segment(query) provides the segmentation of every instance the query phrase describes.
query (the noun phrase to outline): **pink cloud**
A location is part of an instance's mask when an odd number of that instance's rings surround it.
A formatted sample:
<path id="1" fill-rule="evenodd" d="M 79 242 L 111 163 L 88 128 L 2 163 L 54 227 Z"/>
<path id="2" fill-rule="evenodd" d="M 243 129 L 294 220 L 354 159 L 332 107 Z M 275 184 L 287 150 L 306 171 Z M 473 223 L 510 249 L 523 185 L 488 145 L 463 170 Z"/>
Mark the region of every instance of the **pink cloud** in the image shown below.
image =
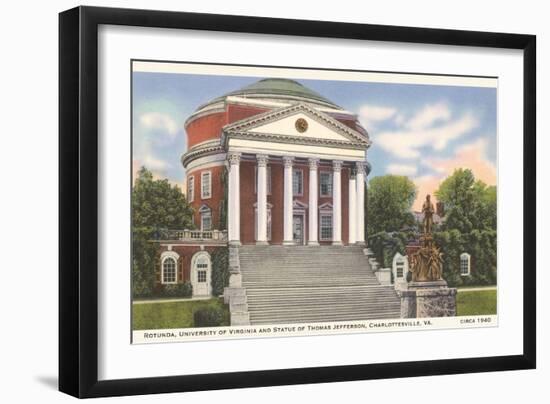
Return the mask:
<path id="1" fill-rule="evenodd" d="M 435 197 L 434 192 L 439 186 L 441 182 L 444 178 L 442 177 L 430 175 L 426 175 L 412 179 L 417 187 L 417 195 L 416 199 L 413 204 L 413 211 L 421 211 L 423 203 L 426 197 L 430 193 L 433 204 L 437 202 L 437 198 Z"/>
<path id="2" fill-rule="evenodd" d="M 496 167 L 494 163 L 488 160 L 486 151 L 487 147 L 487 139 L 480 139 L 472 143 L 463 145 L 457 149 L 455 155 L 448 159 L 433 158 L 424 160 L 423 163 L 437 174 L 418 177 L 413 179 L 418 189 L 417 198 L 413 205 L 413 210 L 420 210 L 424 199 L 427 194 L 433 195 L 435 191 L 443 180 L 454 172 L 455 169 L 462 168 L 467 168 L 471 169 L 475 177 L 489 185 L 495 185 L 497 178 Z"/>

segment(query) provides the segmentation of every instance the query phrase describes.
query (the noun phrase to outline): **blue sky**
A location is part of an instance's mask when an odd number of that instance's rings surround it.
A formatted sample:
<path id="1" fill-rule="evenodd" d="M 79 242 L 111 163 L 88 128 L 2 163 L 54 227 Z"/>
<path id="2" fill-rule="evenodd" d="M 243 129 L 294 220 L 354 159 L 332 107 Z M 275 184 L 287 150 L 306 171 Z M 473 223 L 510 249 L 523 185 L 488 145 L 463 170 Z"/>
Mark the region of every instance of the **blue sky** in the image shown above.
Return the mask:
<path id="1" fill-rule="evenodd" d="M 392 173 L 409 176 L 416 183 L 419 194 L 415 207 L 420 203 L 421 196 L 434 191 L 442 180 L 458 167 L 471 168 L 476 177 L 491 185 L 496 184 L 496 89 L 492 88 L 313 80 L 300 80 L 302 84 L 312 89 L 349 111 L 356 113 L 369 134 L 373 143 L 368 152 L 368 159 L 372 166 L 371 177 Z M 186 149 L 186 138 L 183 125 L 187 117 L 201 105 L 219 96 L 257 81 L 258 77 L 241 77 L 163 73 L 133 72 L 133 152 L 134 170 L 143 164 L 159 177 L 181 185 L 185 176 L 179 158 Z"/>

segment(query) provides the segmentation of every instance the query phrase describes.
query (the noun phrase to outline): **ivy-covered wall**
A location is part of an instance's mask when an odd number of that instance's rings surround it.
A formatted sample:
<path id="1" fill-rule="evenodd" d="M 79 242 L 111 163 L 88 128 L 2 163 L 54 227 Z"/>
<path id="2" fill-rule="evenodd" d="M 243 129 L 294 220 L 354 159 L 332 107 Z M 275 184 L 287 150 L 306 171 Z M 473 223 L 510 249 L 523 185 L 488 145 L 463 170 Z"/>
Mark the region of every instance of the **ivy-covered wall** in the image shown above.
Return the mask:
<path id="1" fill-rule="evenodd" d="M 221 247 L 214 250 L 211 255 L 212 267 L 212 293 L 214 296 L 218 296 L 223 295 L 224 287 L 228 286 L 229 282 L 229 251 L 227 247 Z"/>

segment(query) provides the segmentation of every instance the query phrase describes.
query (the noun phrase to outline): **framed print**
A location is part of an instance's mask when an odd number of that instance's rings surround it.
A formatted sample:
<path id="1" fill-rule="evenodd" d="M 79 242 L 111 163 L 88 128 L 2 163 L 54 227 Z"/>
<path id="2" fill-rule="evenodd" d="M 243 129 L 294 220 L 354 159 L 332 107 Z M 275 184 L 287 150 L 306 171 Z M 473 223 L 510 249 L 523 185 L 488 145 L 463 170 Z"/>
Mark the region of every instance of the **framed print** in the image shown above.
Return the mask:
<path id="1" fill-rule="evenodd" d="M 60 390 L 78 398 L 535 368 L 535 93 L 535 36 L 524 35 L 156 11 L 80 7 L 60 13 Z"/>

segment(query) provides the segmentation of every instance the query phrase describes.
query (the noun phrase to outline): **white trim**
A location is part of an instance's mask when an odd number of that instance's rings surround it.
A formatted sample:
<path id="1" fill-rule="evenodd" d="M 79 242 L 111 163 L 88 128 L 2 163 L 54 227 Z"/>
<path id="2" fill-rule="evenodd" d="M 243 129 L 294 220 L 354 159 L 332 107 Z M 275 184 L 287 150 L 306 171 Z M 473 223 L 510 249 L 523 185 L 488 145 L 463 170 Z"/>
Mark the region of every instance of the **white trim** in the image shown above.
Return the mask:
<path id="1" fill-rule="evenodd" d="M 347 126 L 342 123 L 328 114 L 315 109 L 304 103 L 299 102 L 288 107 L 284 107 L 262 113 L 234 122 L 223 127 L 223 132 L 230 136 L 243 131 L 252 132 L 258 135 L 269 130 L 273 123 L 280 122 L 284 120 L 291 119 L 297 115 L 304 115 L 312 120 L 317 122 L 320 126 L 328 129 L 332 133 L 334 132 L 338 134 L 337 138 L 346 144 L 352 145 L 357 148 L 363 149 L 367 149 L 371 143 L 367 135 L 362 133 Z M 315 141 L 321 142 L 325 139 L 315 138 Z"/>
<path id="2" fill-rule="evenodd" d="M 193 297 L 198 296 L 211 296 L 212 292 L 211 282 L 212 266 L 212 262 L 210 254 L 206 251 L 199 251 L 192 256 L 191 262 L 191 266 L 190 275 L 191 281 L 193 288 Z M 206 269 L 206 288 L 207 294 L 197 294 L 198 286 L 199 282 L 198 281 L 197 273 L 199 269 L 196 266 L 197 260 L 204 255 L 207 258 L 208 266 Z"/>
<path id="3" fill-rule="evenodd" d="M 213 155 L 208 155 L 194 159 L 185 166 L 184 167 L 189 174 L 195 171 L 218 166 L 224 166 L 227 158 L 226 153 L 218 153 Z"/>
<path id="4" fill-rule="evenodd" d="M 463 252 L 464 253 L 460 254 L 460 275 L 463 276 L 469 276 L 471 273 L 471 257 L 469 253 Z M 462 263 L 465 258 L 467 259 L 467 269 L 468 269 L 467 273 L 463 273 L 462 270 Z"/>
<path id="5" fill-rule="evenodd" d="M 212 198 L 212 180 L 213 182 L 212 174 L 212 170 L 209 170 L 201 172 L 201 182 L 200 186 L 201 194 L 201 199 L 208 199 Z M 209 195 L 205 196 L 204 188 L 203 183 L 204 185 L 204 179 L 207 174 L 209 178 L 208 189 L 208 194 Z"/>
<path id="6" fill-rule="evenodd" d="M 306 221 L 306 214 L 305 210 L 299 209 L 301 210 L 293 210 L 292 219 L 292 231 L 293 235 L 292 240 L 296 245 L 305 245 L 307 244 L 306 235 L 306 228 L 307 230 Z M 301 242 L 297 242 L 294 238 L 294 217 L 297 216 L 301 218 L 301 223 L 302 238 Z"/>
<path id="7" fill-rule="evenodd" d="M 194 175 L 190 175 L 189 177 L 188 175 L 187 186 L 187 200 L 188 202 L 192 202 L 194 201 L 195 187 L 195 177 Z M 192 186 L 191 187 L 188 185 L 192 184 Z"/>
<path id="8" fill-rule="evenodd" d="M 303 169 L 301 168 L 292 167 L 292 193 L 293 197 L 296 196 L 303 196 L 304 192 L 304 176 Z M 301 192 L 295 193 L 294 192 L 294 173 L 299 171 L 300 175 L 300 187 Z"/>
<path id="9" fill-rule="evenodd" d="M 331 241 L 333 240 L 334 230 L 333 221 L 332 216 L 333 218 L 333 213 L 331 212 L 329 213 L 325 211 L 326 212 L 320 212 L 319 215 L 319 232 L 318 236 L 320 241 Z M 323 223 L 322 218 L 325 217 L 329 217 L 330 221 L 331 231 L 331 236 L 328 238 L 322 236 Z"/>
<path id="10" fill-rule="evenodd" d="M 199 210 L 200 218 L 200 225 L 201 231 L 209 231 L 213 229 L 212 214 L 212 209 L 208 206 L 203 204 Z M 210 219 L 210 228 L 206 229 L 205 230 L 203 220 L 206 216 L 206 214 L 208 214 Z"/>
<path id="11" fill-rule="evenodd" d="M 228 139 L 228 150 L 234 152 L 256 154 L 267 154 L 271 156 L 287 156 L 307 158 L 317 158 L 329 160 L 364 161 L 366 157 L 366 148 L 361 150 L 326 146 L 305 145 L 288 143 L 232 138 Z"/>
<path id="12" fill-rule="evenodd" d="M 169 250 L 171 251 L 164 251 L 161 255 L 161 284 L 177 284 L 178 278 L 178 268 L 179 254 L 178 254 L 174 251 Z M 173 259 L 175 262 L 175 280 L 172 282 L 165 282 L 164 279 L 164 264 L 167 259 Z"/>
<path id="13" fill-rule="evenodd" d="M 318 194 L 319 192 L 319 197 L 327 197 L 331 198 L 333 193 L 332 171 L 326 170 L 321 170 L 321 169 L 317 172 L 319 172 L 319 187 Z M 327 194 L 323 194 L 321 190 L 322 183 L 321 179 L 323 175 L 327 175 L 329 179 L 330 185 L 330 192 Z"/>

